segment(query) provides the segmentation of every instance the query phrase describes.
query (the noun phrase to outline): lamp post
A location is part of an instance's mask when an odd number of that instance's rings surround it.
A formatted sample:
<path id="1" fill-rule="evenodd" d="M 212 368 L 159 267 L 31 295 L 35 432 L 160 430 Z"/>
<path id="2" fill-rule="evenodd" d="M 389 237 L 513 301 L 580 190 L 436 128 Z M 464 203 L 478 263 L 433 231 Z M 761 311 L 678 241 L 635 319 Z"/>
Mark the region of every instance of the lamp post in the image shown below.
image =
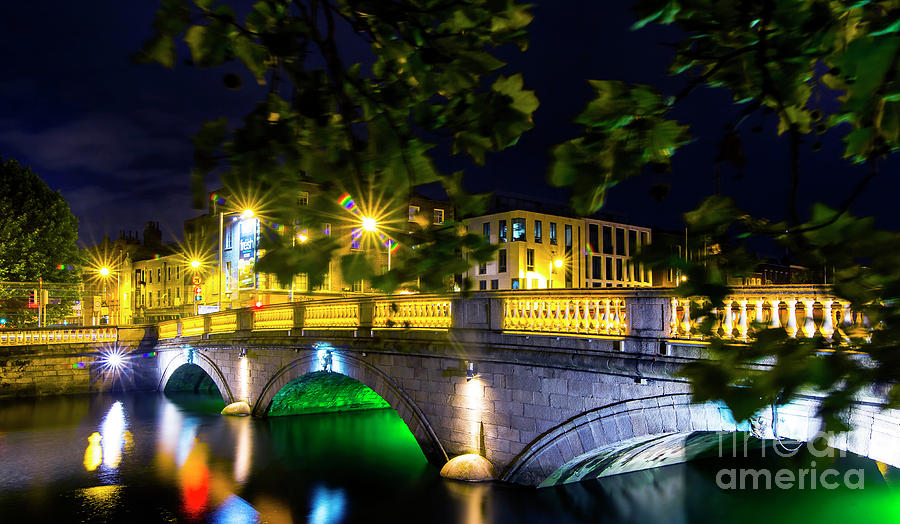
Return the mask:
<path id="1" fill-rule="evenodd" d="M 362 217 L 362 229 L 367 232 L 378 233 L 378 225 L 376 219 L 371 217 Z M 391 269 L 391 248 L 393 243 L 392 239 L 388 238 L 387 255 L 387 268 L 389 272 Z"/>
<path id="2" fill-rule="evenodd" d="M 193 289 L 195 290 L 194 295 L 193 301 L 195 306 L 194 309 L 194 313 L 195 315 L 199 314 L 199 304 L 197 298 L 196 287 L 201 285 L 200 283 L 196 282 L 192 278 L 192 286 L 196 286 Z M 196 276 L 198 271 L 202 264 L 199 260 L 193 259 L 189 264 L 193 274 Z"/>
<path id="3" fill-rule="evenodd" d="M 552 260 L 548 263 L 549 269 L 548 276 L 548 289 L 552 289 L 552 276 L 553 268 L 561 268 L 565 262 L 561 258 L 551 259 Z"/>
<path id="4" fill-rule="evenodd" d="M 117 325 L 121 323 L 120 314 L 121 310 L 119 298 L 120 286 L 120 270 L 115 271 L 117 284 L 116 291 L 117 300 L 116 301 L 116 314 L 114 317 Z M 109 298 L 107 290 L 107 280 L 112 272 L 109 267 L 105 266 L 98 270 L 99 274 L 103 277 L 103 281 L 104 285 L 103 290 L 103 294 L 107 301 L 107 306 L 109 302 Z"/>

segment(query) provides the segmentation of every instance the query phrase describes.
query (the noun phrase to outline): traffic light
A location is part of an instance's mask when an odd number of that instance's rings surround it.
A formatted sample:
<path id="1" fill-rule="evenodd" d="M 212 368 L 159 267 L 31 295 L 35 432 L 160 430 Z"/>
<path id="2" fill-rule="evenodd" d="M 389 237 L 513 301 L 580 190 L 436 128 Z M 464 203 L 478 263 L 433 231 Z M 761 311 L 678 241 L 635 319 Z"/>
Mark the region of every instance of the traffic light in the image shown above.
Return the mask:
<path id="1" fill-rule="evenodd" d="M 32 309 L 36 309 L 40 307 L 38 302 L 39 294 L 37 289 L 35 289 L 31 291 L 30 290 L 29 295 L 27 307 Z"/>

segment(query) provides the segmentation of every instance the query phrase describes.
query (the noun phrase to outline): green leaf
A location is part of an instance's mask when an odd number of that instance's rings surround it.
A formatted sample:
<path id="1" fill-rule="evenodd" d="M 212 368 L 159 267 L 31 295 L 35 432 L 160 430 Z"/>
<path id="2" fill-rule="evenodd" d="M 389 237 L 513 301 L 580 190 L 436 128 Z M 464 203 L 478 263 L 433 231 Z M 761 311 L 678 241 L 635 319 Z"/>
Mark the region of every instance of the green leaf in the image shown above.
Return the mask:
<path id="1" fill-rule="evenodd" d="M 184 38 L 190 49 L 194 62 L 203 66 L 210 66 L 219 65 L 225 61 L 226 53 L 229 47 L 230 42 L 220 23 L 214 23 L 207 26 L 193 26 L 188 29 Z"/>
<path id="2" fill-rule="evenodd" d="M 264 83 L 266 68 L 265 61 L 267 57 L 267 52 L 265 47 L 254 42 L 242 35 L 238 35 L 233 39 L 232 43 L 235 56 L 240 59 L 253 74 L 259 83 Z"/>

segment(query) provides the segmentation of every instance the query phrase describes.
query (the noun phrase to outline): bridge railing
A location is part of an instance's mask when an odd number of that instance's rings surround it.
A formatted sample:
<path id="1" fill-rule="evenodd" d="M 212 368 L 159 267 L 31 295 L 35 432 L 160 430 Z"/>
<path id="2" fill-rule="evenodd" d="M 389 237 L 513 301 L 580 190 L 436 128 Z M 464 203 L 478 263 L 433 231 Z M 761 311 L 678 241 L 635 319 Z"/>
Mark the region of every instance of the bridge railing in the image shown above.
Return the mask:
<path id="1" fill-rule="evenodd" d="M 784 328 L 790 337 L 811 337 L 820 336 L 830 341 L 839 327 L 849 328 L 853 326 L 868 328 L 868 320 L 861 314 L 851 310 L 849 302 L 837 299 L 826 286 L 804 285 L 736 288 L 733 294 L 725 298 L 723 308 L 713 308 L 713 332 L 719 338 L 745 341 L 751 339 L 753 322 L 771 328 Z M 708 300 L 700 298 L 671 298 L 669 334 L 671 338 L 702 340 L 697 327 L 706 320 L 696 313 L 709 304 Z"/>
<path id="2" fill-rule="evenodd" d="M 83 327 L 61 328 L 44 328 L 20 330 L 4 329 L 0 330 L 0 346 L 44 345 L 49 344 L 68 344 L 98 342 L 117 342 L 118 332 L 117 327 Z"/>
<path id="3" fill-rule="evenodd" d="M 460 295 L 413 295 L 367 296 L 308 301 L 228 311 L 164 322 L 159 325 L 160 339 L 240 331 L 367 330 L 415 329 L 436 331 L 451 329 L 485 329 L 495 331 L 556 335 L 621 338 L 631 336 L 692 341 L 702 341 L 697 328 L 702 319 L 695 317 L 704 299 L 672 298 L 670 289 L 649 288 L 633 289 L 614 288 L 581 290 L 566 289 L 489 292 L 474 293 L 464 298 Z M 833 336 L 838 325 L 865 321 L 850 311 L 848 304 L 837 299 L 823 286 L 762 286 L 735 288 L 734 294 L 726 299 L 727 306 L 715 311 L 715 332 L 724 339 L 745 340 L 751 337 L 753 321 L 770 326 L 782 326 L 793 336 Z"/>

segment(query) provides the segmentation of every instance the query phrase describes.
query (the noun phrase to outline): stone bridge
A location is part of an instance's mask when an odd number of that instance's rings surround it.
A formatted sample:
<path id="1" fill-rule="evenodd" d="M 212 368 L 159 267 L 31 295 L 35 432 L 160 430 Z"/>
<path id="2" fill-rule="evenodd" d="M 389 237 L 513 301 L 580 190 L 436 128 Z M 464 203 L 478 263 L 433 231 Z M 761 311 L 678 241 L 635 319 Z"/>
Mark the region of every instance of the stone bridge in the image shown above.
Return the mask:
<path id="1" fill-rule="evenodd" d="M 686 460 L 716 444 L 717 432 L 744 432 L 751 429 L 747 423 L 736 423 L 722 405 L 691 403 L 689 384 L 675 374 L 684 363 L 705 357 L 705 342 L 694 335 L 689 302 L 669 297 L 659 290 L 568 290 L 477 293 L 469 297 L 417 295 L 320 300 L 203 315 L 160 324 L 152 358 L 140 363 L 154 366 L 155 388 L 161 390 L 184 364 L 198 365 L 212 379 L 226 402 L 246 400 L 255 416 L 266 416 L 277 394 L 289 385 L 336 373 L 367 386 L 398 412 L 430 460 L 439 466 L 455 455 L 477 452 L 491 461 L 503 481 L 532 485 L 575 481 Z M 718 312 L 719 337 L 747 339 L 751 321 L 783 326 L 794 336 L 821 336 L 829 340 L 840 323 L 862 321 L 823 289 L 811 286 L 739 288 L 729 306 Z M 900 417 L 895 411 L 881 411 L 877 397 L 861 397 L 848 415 L 852 431 L 829 438 L 829 445 L 900 467 Z M 817 395 L 812 393 L 788 405 L 762 411 L 754 421 L 753 433 L 758 437 L 807 441 L 819 430 Z"/>

